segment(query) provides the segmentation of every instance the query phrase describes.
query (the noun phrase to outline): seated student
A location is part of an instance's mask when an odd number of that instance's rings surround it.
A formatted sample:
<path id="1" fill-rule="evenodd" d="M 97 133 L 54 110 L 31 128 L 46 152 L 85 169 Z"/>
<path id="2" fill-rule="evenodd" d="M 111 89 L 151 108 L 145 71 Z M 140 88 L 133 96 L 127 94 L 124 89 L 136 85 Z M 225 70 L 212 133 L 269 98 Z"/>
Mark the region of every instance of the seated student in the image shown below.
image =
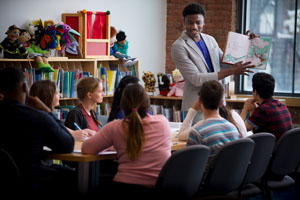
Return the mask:
<path id="1" fill-rule="evenodd" d="M 8 195 L 15 195 L 22 194 L 23 198 L 26 194 L 35 195 L 40 191 L 44 184 L 49 183 L 44 181 L 43 172 L 40 162 L 43 157 L 43 147 L 46 146 L 56 153 L 69 153 L 73 151 L 74 143 L 74 139 L 64 126 L 62 122 L 56 118 L 48 107 L 36 97 L 27 97 L 27 86 L 23 72 L 20 69 L 12 67 L 1 69 L 0 74 L 0 93 L 4 95 L 4 100 L 0 102 L 0 108 L 1 112 L 0 119 L 0 124 L 2 129 L 1 133 L 0 147 L 8 152 L 12 157 L 16 163 L 21 175 L 21 180 L 22 184 L 21 188 L 12 188 L 13 192 Z M 58 183 L 51 185 L 50 183 L 48 190 L 51 191 L 55 191 L 53 189 L 63 185 L 67 179 L 61 179 L 58 177 L 52 177 L 52 182 L 55 178 Z M 26 99 L 29 106 L 25 105 Z M 20 193 L 18 193 L 20 189 L 24 190 Z M 6 190 L 2 192 L 7 192 Z"/>
<path id="2" fill-rule="evenodd" d="M 219 107 L 222 106 L 223 102 L 224 89 L 222 85 L 218 81 L 214 80 L 210 80 L 203 83 L 198 94 L 199 96 L 199 103 L 204 116 L 204 121 L 197 126 L 193 127 L 189 134 L 187 142 L 187 146 L 192 145 L 200 144 L 207 145 L 210 149 L 210 157 L 214 156 L 217 152 L 225 143 L 239 139 L 239 132 L 235 126 L 227 120 L 221 117 L 219 113 Z"/>
<path id="3" fill-rule="evenodd" d="M 144 88 L 139 84 L 130 84 L 124 89 L 121 100 L 121 108 L 124 112 L 126 117 L 123 119 L 115 120 L 109 123 L 93 136 L 84 142 L 82 146 L 82 154 L 96 154 L 113 145 L 117 152 L 119 164 L 118 171 L 114 178 L 114 185 L 113 190 L 110 194 L 120 196 L 126 200 L 125 196 L 131 198 L 135 196 L 142 198 L 139 195 L 152 192 L 158 177 L 159 172 L 171 154 L 171 134 L 168 120 L 162 115 L 148 115 L 148 111 L 150 104 L 150 100 Z"/>
<path id="4" fill-rule="evenodd" d="M 36 96 L 47 106 L 53 111 L 55 107 L 59 106 L 59 93 L 54 82 L 49 80 L 40 80 L 33 83 L 33 84 L 30 89 L 29 95 L 32 96 Z M 84 139 L 95 134 L 95 131 L 89 129 L 79 130 L 72 130 L 68 128 L 67 128 L 74 138 L 75 139 Z"/>
<path id="5" fill-rule="evenodd" d="M 252 79 L 253 99 L 248 99 L 244 104 L 241 114 L 242 119 L 245 120 L 245 124 L 248 131 L 252 129 L 254 133 L 264 132 L 268 132 L 274 134 L 277 141 L 281 135 L 292 128 L 292 121 L 290 113 L 286 106 L 275 99 L 273 97 L 275 85 L 275 81 L 272 75 L 265 73 L 261 72 L 254 74 Z M 249 112 L 253 112 L 248 119 L 246 119 Z"/>
<path id="6" fill-rule="evenodd" d="M 128 84 L 133 83 L 137 83 L 140 81 L 137 77 L 131 76 L 126 76 L 121 79 L 117 88 L 114 93 L 111 110 L 107 122 L 113 121 L 115 119 L 121 119 L 125 118 L 125 117 L 124 110 L 123 112 L 120 108 L 120 104 L 122 93 L 124 89 Z"/>
<path id="7" fill-rule="evenodd" d="M 77 94 L 80 104 L 70 111 L 67 115 L 65 122 L 65 126 L 73 130 L 79 129 L 74 125 L 74 121 L 82 130 L 87 128 L 96 131 L 100 130 L 99 129 L 98 125 L 102 126 L 102 124 L 98 121 L 97 116 L 94 110 L 95 104 L 103 102 L 103 96 L 104 96 L 102 83 L 99 79 L 91 77 L 87 77 L 80 80 L 77 85 Z"/>
<path id="8" fill-rule="evenodd" d="M 192 123 L 197 113 L 197 112 L 201 110 L 201 106 L 199 102 L 200 101 L 196 101 L 193 106 L 193 107 L 189 109 L 188 113 L 181 126 L 177 136 L 180 141 L 186 141 L 190 132 L 192 127 L 196 127 L 202 124 L 203 120 L 200 121 L 196 123 L 192 126 Z M 236 126 L 240 134 L 240 138 L 247 137 L 249 134 L 247 132 L 244 121 L 241 118 L 239 114 L 232 109 L 231 110 L 227 107 L 226 106 L 223 106 L 219 107 L 219 112 L 220 116 L 227 120 Z"/>

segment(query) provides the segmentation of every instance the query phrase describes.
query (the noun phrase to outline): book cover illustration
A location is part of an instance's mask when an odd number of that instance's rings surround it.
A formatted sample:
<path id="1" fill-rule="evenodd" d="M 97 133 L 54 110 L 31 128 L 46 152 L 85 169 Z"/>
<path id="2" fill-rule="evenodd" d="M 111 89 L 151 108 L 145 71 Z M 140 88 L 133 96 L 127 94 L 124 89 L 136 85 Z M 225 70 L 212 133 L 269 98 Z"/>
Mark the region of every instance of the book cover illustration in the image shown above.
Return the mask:
<path id="1" fill-rule="evenodd" d="M 257 69 L 266 69 L 267 64 L 272 44 L 272 38 L 264 37 L 251 39 L 250 41 L 247 35 L 245 35 L 233 32 L 229 32 L 228 34 L 226 48 L 224 52 L 222 62 L 230 64 L 234 64 L 241 61 L 246 62 L 251 61 L 251 64 L 256 66 Z"/>

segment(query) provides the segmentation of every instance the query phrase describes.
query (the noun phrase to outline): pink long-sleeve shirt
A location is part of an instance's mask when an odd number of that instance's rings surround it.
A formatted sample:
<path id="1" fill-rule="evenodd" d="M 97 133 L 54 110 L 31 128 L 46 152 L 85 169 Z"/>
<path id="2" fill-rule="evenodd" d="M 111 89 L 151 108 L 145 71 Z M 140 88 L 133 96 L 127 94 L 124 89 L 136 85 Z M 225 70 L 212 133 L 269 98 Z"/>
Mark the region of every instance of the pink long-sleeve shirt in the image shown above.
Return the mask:
<path id="1" fill-rule="evenodd" d="M 114 120 L 106 125 L 92 137 L 85 141 L 82 146 L 82 154 L 96 154 L 113 145 L 117 152 L 118 162 L 119 162 L 118 171 L 114 178 L 114 181 L 126 183 L 154 186 L 158 177 L 159 172 L 171 154 L 171 133 L 168 121 L 163 115 L 148 115 L 143 120 L 143 124 L 145 136 L 145 141 L 142 153 L 136 160 L 130 160 L 126 152 L 126 137 L 122 127 L 122 120 Z"/>

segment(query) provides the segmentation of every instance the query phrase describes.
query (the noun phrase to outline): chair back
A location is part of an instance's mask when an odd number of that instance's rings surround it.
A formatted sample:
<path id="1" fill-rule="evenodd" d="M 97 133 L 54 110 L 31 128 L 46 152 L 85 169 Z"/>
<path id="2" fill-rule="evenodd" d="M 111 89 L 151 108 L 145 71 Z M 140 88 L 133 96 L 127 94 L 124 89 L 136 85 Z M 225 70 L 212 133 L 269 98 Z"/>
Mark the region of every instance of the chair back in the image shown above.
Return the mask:
<path id="1" fill-rule="evenodd" d="M 15 162 L 9 153 L 5 150 L 1 148 L 0 149 L 0 158 L 1 162 L 0 169 L 0 185 L 3 190 L 3 187 L 7 189 L 11 189 L 10 188 L 18 185 L 20 180 L 20 173 L 18 168 Z"/>
<path id="2" fill-rule="evenodd" d="M 294 128 L 284 133 L 286 134 L 282 135 L 276 143 L 274 147 L 273 154 L 270 163 L 270 168 L 271 172 L 272 172 L 279 175 L 286 175 L 292 173 L 296 169 L 299 164 L 300 160 L 300 128 Z"/>
<path id="3" fill-rule="evenodd" d="M 205 180 L 204 186 L 204 190 L 202 192 L 209 194 L 224 194 L 232 191 L 236 189 L 241 185 L 247 170 L 252 154 L 255 144 L 253 140 L 249 138 L 243 138 L 230 142 L 226 143 L 217 153 L 209 165 L 208 174 Z"/>
<path id="4" fill-rule="evenodd" d="M 247 137 L 252 139 L 255 143 L 255 145 L 250 162 L 250 164 L 247 170 L 243 183 L 245 184 L 254 182 L 262 178 L 266 171 L 272 154 L 275 142 L 275 137 L 273 134 L 269 133 L 257 133 Z"/>
<path id="5" fill-rule="evenodd" d="M 156 184 L 156 188 L 160 194 L 166 195 L 169 199 L 172 195 L 177 198 L 188 199 L 192 198 L 197 192 L 201 182 L 205 169 L 208 160 L 209 152 L 210 152 L 208 147 L 204 145 L 193 145 L 177 151 L 172 154 L 165 164 L 161 170 Z"/>

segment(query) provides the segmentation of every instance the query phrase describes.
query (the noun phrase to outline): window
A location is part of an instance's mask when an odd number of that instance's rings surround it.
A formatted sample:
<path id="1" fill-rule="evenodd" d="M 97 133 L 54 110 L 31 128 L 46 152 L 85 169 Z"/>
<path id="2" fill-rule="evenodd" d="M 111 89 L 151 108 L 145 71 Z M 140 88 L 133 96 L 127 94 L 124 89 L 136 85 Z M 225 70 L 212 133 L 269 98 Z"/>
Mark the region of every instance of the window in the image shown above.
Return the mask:
<path id="1" fill-rule="evenodd" d="M 266 70 L 254 70 L 256 73 L 260 71 L 272 74 L 276 81 L 275 94 L 279 96 L 281 95 L 290 96 L 300 96 L 300 4 L 300 0 L 245 0 L 241 1 L 237 1 L 241 4 L 239 6 L 241 13 L 238 17 L 243 19 L 239 28 L 245 33 L 246 30 L 250 30 L 261 37 L 270 37 L 273 39 L 271 52 L 270 53 L 268 63 Z M 252 93 L 252 73 L 249 77 L 245 76 L 241 76 L 236 79 L 236 93 Z"/>

